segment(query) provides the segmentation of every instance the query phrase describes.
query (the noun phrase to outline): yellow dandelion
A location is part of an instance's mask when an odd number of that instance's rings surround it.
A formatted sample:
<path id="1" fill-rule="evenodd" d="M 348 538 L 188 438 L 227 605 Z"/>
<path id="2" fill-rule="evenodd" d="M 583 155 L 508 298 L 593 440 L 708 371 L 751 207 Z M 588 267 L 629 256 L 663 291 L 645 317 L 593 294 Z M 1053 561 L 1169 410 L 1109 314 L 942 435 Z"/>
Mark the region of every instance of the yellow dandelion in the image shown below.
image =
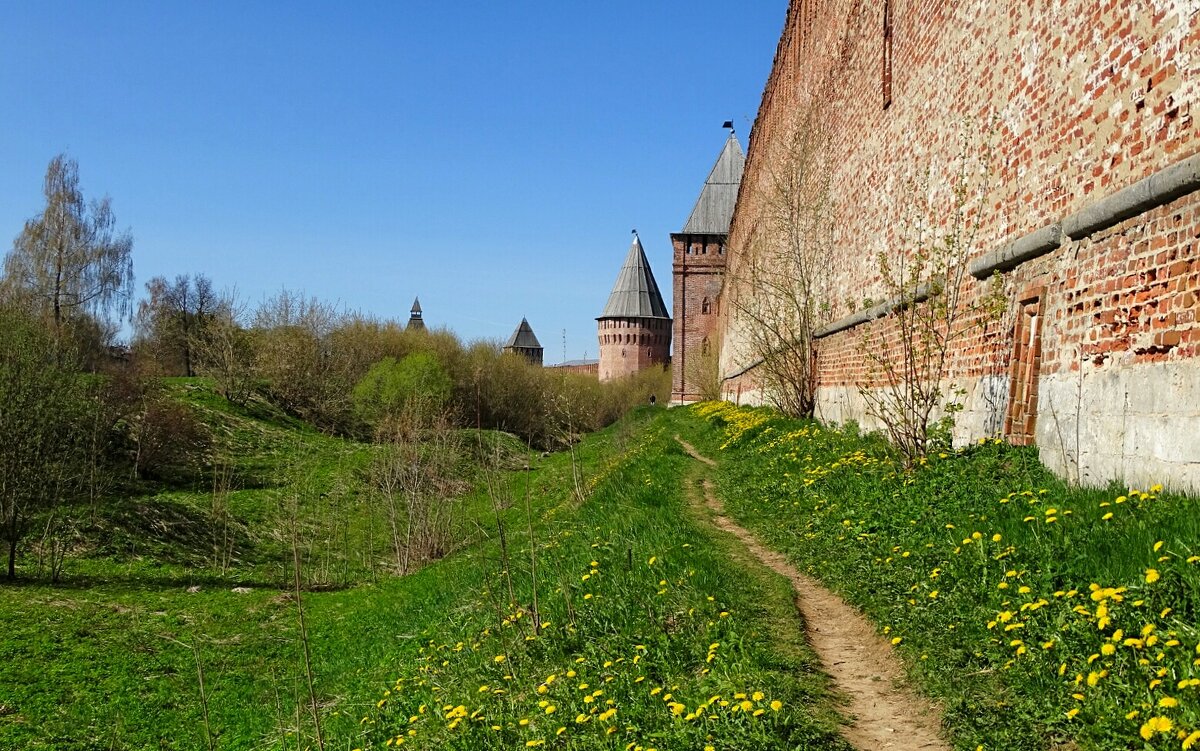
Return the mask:
<path id="1" fill-rule="evenodd" d="M 1155 716 L 1146 721 L 1140 728 L 1139 733 L 1144 740 L 1151 740 L 1155 734 L 1162 733 L 1169 733 L 1174 727 L 1173 722 L 1168 718 L 1160 716 Z"/>

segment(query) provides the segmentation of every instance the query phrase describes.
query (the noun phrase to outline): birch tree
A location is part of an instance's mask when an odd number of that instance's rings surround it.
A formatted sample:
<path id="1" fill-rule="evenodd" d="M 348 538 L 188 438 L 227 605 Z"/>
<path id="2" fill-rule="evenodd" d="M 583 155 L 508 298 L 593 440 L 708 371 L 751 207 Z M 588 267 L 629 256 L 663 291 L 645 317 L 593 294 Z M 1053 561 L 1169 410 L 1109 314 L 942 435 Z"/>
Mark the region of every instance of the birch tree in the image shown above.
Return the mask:
<path id="1" fill-rule="evenodd" d="M 79 185 L 77 162 L 61 154 L 50 161 L 44 182 L 45 210 L 25 223 L 4 263 L 4 285 L 10 296 L 24 303 L 33 311 L 52 321 L 56 336 L 60 335 L 64 324 L 76 313 L 89 312 L 102 319 L 115 311 L 120 317 L 129 314 L 133 292 L 132 237 L 128 231 L 118 232 L 109 197 L 87 204 Z"/>

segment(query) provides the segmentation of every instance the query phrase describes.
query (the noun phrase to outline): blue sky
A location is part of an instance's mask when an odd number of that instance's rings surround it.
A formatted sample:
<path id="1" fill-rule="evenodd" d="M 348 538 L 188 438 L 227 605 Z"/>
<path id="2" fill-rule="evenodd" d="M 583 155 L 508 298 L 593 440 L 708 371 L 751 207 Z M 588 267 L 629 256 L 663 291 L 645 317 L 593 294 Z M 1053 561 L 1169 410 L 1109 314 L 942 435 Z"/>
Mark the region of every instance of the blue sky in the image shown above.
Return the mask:
<path id="1" fill-rule="evenodd" d="M 285 286 L 384 317 L 404 317 L 418 294 L 431 325 L 447 325 L 465 338 L 505 338 L 526 315 L 547 350 L 546 362 L 562 360 L 564 328 L 567 358 L 596 355 L 595 323 L 636 227 L 670 306 L 670 232 L 681 228 L 725 137 L 721 122 L 733 118 L 744 147 L 783 23 L 787 0 L 736 3 L 702 0 L 579 2 L 444 2 L 409 0 L 373 3 L 6 2 L 0 14 L 0 248 L 7 252 L 24 221 L 41 210 L 41 180 L 50 158 L 64 150 L 78 161 L 85 196 L 111 195 L 118 224 L 132 229 L 138 289 L 153 276 L 202 271 L 220 287 L 235 286 L 252 304 Z"/>

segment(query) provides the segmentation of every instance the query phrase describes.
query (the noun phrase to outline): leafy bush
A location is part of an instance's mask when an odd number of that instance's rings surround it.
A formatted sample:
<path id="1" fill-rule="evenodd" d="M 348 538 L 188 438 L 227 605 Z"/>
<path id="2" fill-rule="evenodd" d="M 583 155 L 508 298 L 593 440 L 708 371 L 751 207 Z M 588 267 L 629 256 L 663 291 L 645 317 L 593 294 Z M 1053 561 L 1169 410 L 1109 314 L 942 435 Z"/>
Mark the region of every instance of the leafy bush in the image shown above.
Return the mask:
<path id="1" fill-rule="evenodd" d="M 361 419 L 373 424 L 390 418 L 395 419 L 406 413 L 418 419 L 441 412 L 449 401 L 453 384 L 435 356 L 428 352 L 417 352 L 399 360 L 389 357 L 375 364 L 354 388 L 353 397 L 356 412 Z"/>
<path id="2" fill-rule="evenodd" d="M 64 496 L 71 497 L 77 487 L 78 468 L 82 463 L 77 436 L 71 428 L 84 407 L 80 380 L 64 363 L 65 358 L 51 335 L 29 317 L 14 310 L 0 309 L 0 435 L 4 435 L 4 445 L 0 455 L 0 534 L 7 545 L 8 577 L 15 577 L 15 560 L 18 546 L 30 529 L 33 519 L 50 509 Z"/>

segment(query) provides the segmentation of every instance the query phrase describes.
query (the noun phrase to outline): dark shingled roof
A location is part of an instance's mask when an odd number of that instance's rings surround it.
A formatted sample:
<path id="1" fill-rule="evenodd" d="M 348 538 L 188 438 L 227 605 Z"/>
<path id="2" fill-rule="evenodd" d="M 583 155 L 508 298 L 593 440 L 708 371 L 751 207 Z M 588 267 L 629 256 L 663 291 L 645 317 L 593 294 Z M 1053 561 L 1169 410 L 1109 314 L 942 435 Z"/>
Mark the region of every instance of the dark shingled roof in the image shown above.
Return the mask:
<path id="1" fill-rule="evenodd" d="M 721 152 L 683 229 L 683 234 L 728 234 L 744 169 L 745 157 L 736 136 L 731 132 Z"/>
<path id="2" fill-rule="evenodd" d="M 635 232 L 629 252 L 620 271 L 602 315 L 597 319 L 616 318 L 670 318 L 639 238 Z"/>
<path id="3" fill-rule="evenodd" d="M 421 313 L 422 309 L 419 301 L 419 297 L 414 298 L 414 302 L 410 312 L 415 313 Z"/>
<path id="4" fill-rule="evenodd" d="M 505 349 L 517 348 L 534 349 L 542 349 L 542 346 L 536 337 L 531 327 L 524 317 L 521 322 L 504 346 Z"/>

